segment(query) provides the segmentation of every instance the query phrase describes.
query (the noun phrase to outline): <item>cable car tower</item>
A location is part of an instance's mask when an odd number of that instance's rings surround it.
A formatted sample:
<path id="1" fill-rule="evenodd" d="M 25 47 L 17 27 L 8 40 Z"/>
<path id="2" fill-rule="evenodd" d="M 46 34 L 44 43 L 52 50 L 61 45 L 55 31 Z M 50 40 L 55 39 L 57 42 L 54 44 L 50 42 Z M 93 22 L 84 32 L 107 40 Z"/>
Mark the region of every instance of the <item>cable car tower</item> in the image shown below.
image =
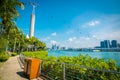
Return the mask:
<path id="1" fill-rule="evenodd" d="M 34 31 L 35 19 L 35 8 L 38 7 L 38 4 L 35 3 L 35 0 L 33 0 L 33 2 L 30 0 L 29 1 L 29 2 L 32 6 L 32 12 L 31 16 L 30 27 L 29 38 L 34 37 Z"/>

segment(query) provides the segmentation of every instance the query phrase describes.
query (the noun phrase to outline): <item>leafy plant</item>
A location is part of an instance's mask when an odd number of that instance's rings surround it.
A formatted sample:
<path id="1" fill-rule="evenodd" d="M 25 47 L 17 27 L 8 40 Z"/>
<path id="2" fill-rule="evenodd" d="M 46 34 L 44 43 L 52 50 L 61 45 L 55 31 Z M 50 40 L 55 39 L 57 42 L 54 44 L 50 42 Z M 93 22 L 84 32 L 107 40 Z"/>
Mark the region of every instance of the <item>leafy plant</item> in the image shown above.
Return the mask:
<path id="1" fill-rule="evenodd" d="M 2 38 L 1 36 L 0 39 L 0 53 L 5 52 L 5 49 L 7 45 L 6 40 L 7 39 Z"/>
<path id="2" fill-rule="evenodd" d="M 9 55 L 8 55 L 4 53 L 0 53 L 0 62 L 3 62 L 8 60 L 9 59 Z"/>
<path id="3" fill-rule="evenodd" d="M 116 62 L 115 60 L 111 60 L 111 59 L 106 60 L 102 58 L 101 59 L 95 58 L 93 58 L 88 55 L 82 56 L 84 55 L 75 56 L 71 57 L 67 56 L 53 57 L 55 56 L 49 56 L 44 52 L 25 52 L 24 54 L 25 56 L 34 57 L 42 59 L 42 66 L 41 64 L 42 72 L 41 70 L 42 74 L 44 74 L 48 76 L 52 78 L 50 79 L 59 80 L 63 80 L 63 71 L 64 73 L 63 69 L 65 68 L 65 76 L 66 80 L 108 80 L 106 79 L 113 80 L 118 80 L 120 78 L 120 74 L 113 73 L 114 70 L 114 72 L 118 72 L 120 71 L 120 67 L 118 66 L 116 66 Z M 111 71 L 113 72 L 110 72 Z"/>
<path id="4" fill-rule="evenodd" d="M 48 52 L 46 51 L 37 51 L 33 52 L 23 52 L 23 56 L 24 55 L 28 57 L 39 58 L 44 59 L 48 59 Z"/>
<path id="5" fill-rule="evenodd" d="M 10 55 L 12 56 L 16 56 L 18 54 L 14 52 Z"/>

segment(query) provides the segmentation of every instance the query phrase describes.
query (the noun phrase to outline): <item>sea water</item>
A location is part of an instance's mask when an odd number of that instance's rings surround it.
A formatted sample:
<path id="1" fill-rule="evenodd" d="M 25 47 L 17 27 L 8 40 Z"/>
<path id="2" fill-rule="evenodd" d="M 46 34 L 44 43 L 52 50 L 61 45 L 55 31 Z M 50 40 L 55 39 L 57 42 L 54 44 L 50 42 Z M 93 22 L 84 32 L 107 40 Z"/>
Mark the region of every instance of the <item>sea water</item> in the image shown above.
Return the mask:
<path id="1" fill-rule="evenodd" d="M 80 54 L 84 55 L 88 54 L 90 56 L 94 58 L 96 57 L 97 58 L 103 58 L 107 60 L 107 59 L 111 59 L 116 60 L 118 66 L 119 65 L 120 67 L 120 52 L 87 52 L 73 51 L 63 51 L 57 50 L 55 51 L 48 51 L 48 55 L 51 56 L 57 56 L 55 57 L 64 56 L 79 56 Z"/>

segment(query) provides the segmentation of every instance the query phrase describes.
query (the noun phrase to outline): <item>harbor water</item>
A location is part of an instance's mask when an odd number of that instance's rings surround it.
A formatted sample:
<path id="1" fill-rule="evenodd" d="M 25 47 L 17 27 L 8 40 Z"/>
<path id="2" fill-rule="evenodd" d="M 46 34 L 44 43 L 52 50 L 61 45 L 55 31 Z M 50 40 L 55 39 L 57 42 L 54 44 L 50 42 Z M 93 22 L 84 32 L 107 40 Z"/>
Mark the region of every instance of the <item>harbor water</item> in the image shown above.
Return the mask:
<path id="1" fill-rule="evenodd" d="M 97 58 L 104 58 L 105 60 L 110 59 L 116 60 L 118 66 L 119 65 L 120 67 L 120 52 L 87 52 L 73 51 L 62 51 L 59 50 L 55 51 L 48 51 L 48 55 L 51 56 L 57 56 L 55 57 L 64 56 L 79 56 L 80 54 L 84 55 L 88 54 L 90 56 L 94 58 L 96 57 Z"/>

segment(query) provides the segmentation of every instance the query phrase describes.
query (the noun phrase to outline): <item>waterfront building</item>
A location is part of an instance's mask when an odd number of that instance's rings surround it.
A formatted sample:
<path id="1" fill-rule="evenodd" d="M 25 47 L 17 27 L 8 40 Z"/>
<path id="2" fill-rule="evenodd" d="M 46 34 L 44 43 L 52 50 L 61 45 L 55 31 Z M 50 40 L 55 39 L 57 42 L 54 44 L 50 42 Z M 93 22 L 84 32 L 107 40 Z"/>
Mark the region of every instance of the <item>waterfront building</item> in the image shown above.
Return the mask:
<path id="1" fill-rule="evenodd" d="M 108 40 L 103 40 L 105 41 L 101 41 L 100 44 L 101 48 L 110 48 L 110 41 Z"/>
<path id="2" fill-rule="evenodd" d="M 118 48 L 120 48 L 120 43 L 118 43 Z"/>
<path id="3" fill-rule="evenodd" d="M 66 47 L 61 47 L 61 50 L 66 50 Z"/>
<path id="4" fill-rule="evenodd" d="M 110 41 L 108 40 L 104 40 L 105 49 L 106 48 L 110 48 Z"/>
<path id="5" fill-rule="evenodd" d="M 105 48 L 105 46 L 104 41 L 101 41 L 100 44 L 101 48 Z"/>
<path id="6" fill-rule="evenodd" d="M 54 50 L 57 50 L 57 48 L 56 44 L 52 44 L 52 48 L 50 49 Z"/>
<path id="7" fill-rule="evenodd" d="M 56 48 L 58 51 L 60 47 L 58 46 L 56 46 Z"/>
<path id="8" fill-rule="evenodd" d="M 111 43 L 111 47 L 113 48 L 117 48 L 117 40 L 112 40 Z"/>

